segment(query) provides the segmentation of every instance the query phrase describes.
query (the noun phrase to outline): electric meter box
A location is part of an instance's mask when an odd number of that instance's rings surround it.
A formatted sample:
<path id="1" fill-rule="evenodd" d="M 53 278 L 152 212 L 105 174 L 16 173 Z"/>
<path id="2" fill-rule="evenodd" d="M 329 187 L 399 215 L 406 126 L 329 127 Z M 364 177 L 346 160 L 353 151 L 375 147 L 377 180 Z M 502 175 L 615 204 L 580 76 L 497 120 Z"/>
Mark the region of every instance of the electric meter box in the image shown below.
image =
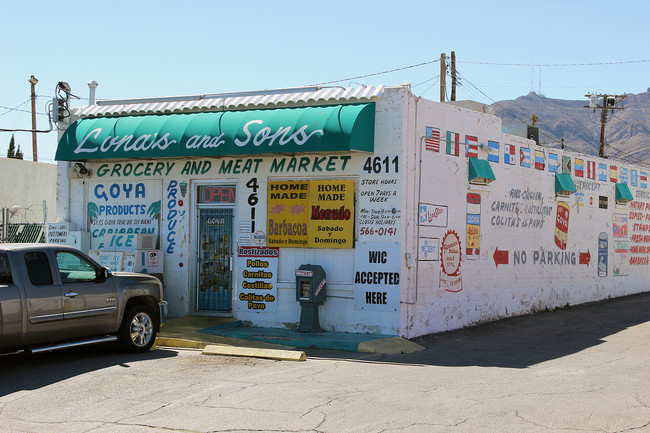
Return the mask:
<path id="1" fill-rule="evenodd" d="M 301 302 L 323 303 L 326 298 L 326 273 L 320 265 L 302 264 L 296 272 L 296 300 Z"/>

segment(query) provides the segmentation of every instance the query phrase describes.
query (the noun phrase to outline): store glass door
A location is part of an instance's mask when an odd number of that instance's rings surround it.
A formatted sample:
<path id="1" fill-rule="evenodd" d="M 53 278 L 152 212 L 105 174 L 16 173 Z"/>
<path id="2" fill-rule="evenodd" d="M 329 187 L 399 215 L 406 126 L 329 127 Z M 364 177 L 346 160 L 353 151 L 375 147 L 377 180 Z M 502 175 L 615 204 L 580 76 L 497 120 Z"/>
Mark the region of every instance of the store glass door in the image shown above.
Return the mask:
<path id="1" fill-rule="evenodd" d="M 231 281 L 232 261 L 232 242 L 233 208 L 201 208 L 198 212 L 199 216 L 198 247 L 198 273 L 197 302 L 198 310 L 225 313 L 230 313 L 232 309 L 232 286 Z"/>

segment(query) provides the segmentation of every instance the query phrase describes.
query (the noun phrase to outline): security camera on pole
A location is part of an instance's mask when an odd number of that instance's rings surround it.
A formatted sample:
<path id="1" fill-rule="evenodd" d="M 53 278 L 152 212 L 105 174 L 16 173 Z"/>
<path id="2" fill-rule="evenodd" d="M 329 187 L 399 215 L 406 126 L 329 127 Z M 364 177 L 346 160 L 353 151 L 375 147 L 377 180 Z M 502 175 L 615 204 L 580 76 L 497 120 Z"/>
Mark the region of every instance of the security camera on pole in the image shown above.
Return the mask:
<path id="1" fill-rule="evenodd" d="M 589 98 L 589 105 L 585 105 L 584 108 L 591 108 L 595 111 L 597 109 L 601 109 L 601 128 L 600 139 L 599 156 L 603 158 L 605 157 L 604 151 L 605 139 L 605 127 L 607 120 L 607 110 L 618 110 L 625 109 L 622 107 L 615 106 L 627 97 L 624 95 L 589 94 L 585 97 Z M 602 105 L 599 104 L 602 97 Z"/>

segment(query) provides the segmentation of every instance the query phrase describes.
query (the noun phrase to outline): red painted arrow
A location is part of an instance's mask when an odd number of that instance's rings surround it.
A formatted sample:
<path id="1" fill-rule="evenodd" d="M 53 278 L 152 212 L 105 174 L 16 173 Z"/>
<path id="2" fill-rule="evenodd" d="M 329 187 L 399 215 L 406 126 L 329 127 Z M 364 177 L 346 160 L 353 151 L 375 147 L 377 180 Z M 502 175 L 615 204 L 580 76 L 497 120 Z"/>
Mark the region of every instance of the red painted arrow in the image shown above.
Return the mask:
<path id="1" fill-rule="evenodd" d="M 497 270 L 499 264 L 508 264 L 509 262 L 509 251 L 505 250 L 498 250 L 498 246 L 497 246 L 494 253 L 493 257 Z"/>
<path id="2" fill-rule="evenodd" d="M 588 268 L 590 261 L 591 257 L 589 251 L 585 252 L 587 253 L 583 253 L 581 252 L 579 256 L 579 264 L 586 264 Z"/>

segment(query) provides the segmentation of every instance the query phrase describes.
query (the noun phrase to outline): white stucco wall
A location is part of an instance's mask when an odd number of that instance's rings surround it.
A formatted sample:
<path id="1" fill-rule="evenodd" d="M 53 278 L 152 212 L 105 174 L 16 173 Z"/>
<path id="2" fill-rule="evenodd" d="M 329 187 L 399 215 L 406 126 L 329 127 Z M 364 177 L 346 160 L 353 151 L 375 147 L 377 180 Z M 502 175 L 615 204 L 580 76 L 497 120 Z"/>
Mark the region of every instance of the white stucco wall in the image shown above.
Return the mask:
<path id="1" fill-rule="evenodd" d="M 16 206 L 21 208 L 19 213 L 12 217 L 11 222 L 43 223 L 43 201 L 46 200 L 47 218 L 49 222 L 54 222 L 56 209 L 56 165 L 9 158 L 0 158 L 0 183 L 2 187 L 0 191 L 0 207 L 9 208 Z"/>
<path id="2" fill-rule="evenodd" d="M 441 242 L 450 231 L 457 233 L 461 244 L 460 276 L 446 277 L 440 258 L 417 261 L 417 284 L 409 285 L 402 297 L 415 302 L 402 309 L 402 334 L 408 337 L 452 329 L 501 318 L 645 291 L 649 274 L 647 224 L 650 195 L 646 187 L 641 187 L 641 173 L 648 170 L 627 164 L 536 146 L 533 141 L 501 133 L 501 121 L 496 117 L 428 101 L 419 101 L 417 115 L 417 131 L 423 136 L 427 126 L 439 128 L 443 138 L 448 130 L 460 133 L 460 156 L 450 156 L 445 151 L 444 137 L 439 152 L 424 149 L 424 145 L 416 147 L 422 159 L 419 201 L 447 211 L 445 220 L 440 219 L 437 225 L 420 224 L 417 237 Z M 486 187 L 468 184 L 468 160 L 465 156 L 464 135 L 478 136 L 479 158 L 487 159 L 488 140 L 499 143 L 499 162 L 489 162 L 497 179 Z M 480 194 L 480 254 L 471 258 L 466 255 L 467 235 L 468 193 Z M 558 155 L 558 171 L 562 172 L 562 157 L 571 158 L 571 175 L 578 192 L 567 198 L 555 195 L 555 173 L 549 171 L 549 154 Z M 610 180 L 610 166 L 617 166 L 618 181 L 627 183 L 636 200 L 632 204 L 620 205 L 615 204 L 615 183 Z M 558 202 L 566 203 L 569 209 L 566 244 L 563 249 L 555 243 Z M 602 232 L 607 236 L 608 246 L 604 266 L 608 274 L 603 277 L 603 267 L 598 266 L 599 236 Z M 504 144 L 515 145 L 515 162 L 511 165 L 504 162 Z M 522 147 L 530 149 L 531 167 L 521 166 L 520 151 Z M 544 169 L 535 169 L 535 150 L 543 152 Z M 599 180 L 598 164 L 607 164 L 606 181 Z M 595 163 L 595 180 L 588 177 L 587 161 Z M 576 173 L 576 159 L 583 161 L 582 177 Z M 599 208 L 599 197 L 607 197 L 607 209 Z M 621 231 L 621 224 L 627 221 L 627 231 Z M 448 283 L 454 279 L 458 285 L 453 287 Z"/>

